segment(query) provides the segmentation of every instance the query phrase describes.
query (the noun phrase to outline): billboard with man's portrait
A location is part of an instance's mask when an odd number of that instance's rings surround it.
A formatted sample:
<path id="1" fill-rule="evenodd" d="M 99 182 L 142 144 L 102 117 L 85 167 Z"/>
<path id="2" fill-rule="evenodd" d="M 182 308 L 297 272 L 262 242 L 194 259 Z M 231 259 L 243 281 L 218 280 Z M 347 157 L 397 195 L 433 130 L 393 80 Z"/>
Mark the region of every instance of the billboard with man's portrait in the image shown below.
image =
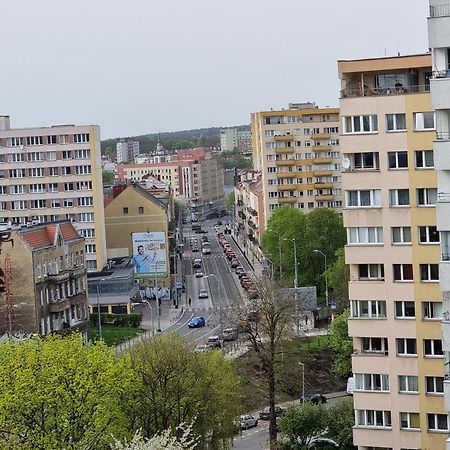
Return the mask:
<path id="1" fill-rule="evenodd" d="M 167 253 L 166 236 L 165 232 L 141 232 L 139 233 L 132 233 L 133 249 L 133 257 L 135 278 L 165 278 L 168 276 L 167 263 Z"/>

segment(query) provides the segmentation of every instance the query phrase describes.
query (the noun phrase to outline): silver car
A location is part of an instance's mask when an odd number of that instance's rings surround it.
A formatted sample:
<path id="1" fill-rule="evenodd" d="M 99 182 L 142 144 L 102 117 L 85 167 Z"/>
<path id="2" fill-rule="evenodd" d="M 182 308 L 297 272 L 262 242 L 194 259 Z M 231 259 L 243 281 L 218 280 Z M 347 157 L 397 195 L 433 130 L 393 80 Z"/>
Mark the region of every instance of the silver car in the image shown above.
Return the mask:
<path id="1" fill-rule="evenodd" d="M 208 291 L 205 289 L 200 289 L 198 294 L 198 298 L 208 298 Z"/>
<path id="2" fill-rule="evenodd" d="M 258 420 L 253 417 L 255 416 L 249 415 L 241 415 L 240 418 L 240 428 L 244 430 L 249 428 L 256 427 L 258 424 Z"/>

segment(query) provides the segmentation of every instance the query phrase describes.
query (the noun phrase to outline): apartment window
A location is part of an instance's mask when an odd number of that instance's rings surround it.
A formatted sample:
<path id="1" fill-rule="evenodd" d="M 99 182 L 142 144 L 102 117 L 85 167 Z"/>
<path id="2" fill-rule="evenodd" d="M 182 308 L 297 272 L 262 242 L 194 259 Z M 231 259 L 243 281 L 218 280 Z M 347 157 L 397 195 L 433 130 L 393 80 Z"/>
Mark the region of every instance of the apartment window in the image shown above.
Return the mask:
<path id="1" fill-rule="evenodd" d="M 346 191 L 347 207 L 376 207 L 381 206 L 381 190 L 354 190 L 350 191 Z"/>
<path id="2" fill-rule="evenodd" d="M 420 169 L 424 169 L 433 168 L 434 166 L 434 157 L 433 150 L 418 150 L 420 151 L 415 151 L 415 158 L 416 168 Z"/>
<path id="3" fill-rule="evenodd" d="M 9 177 L 12 178 L 25 178 L 25 169 L 10 169 L 9 173 Z"/>
<path id="4" fill-rule="evenodd" d="M 414 113 L 414 130 L 417 131 L 421 131 L 434 130 L 435 128 L 435 116 L 434 112 L 416 112 L 418 113 Z"/>
<path id="5" fill-rule="evenodd" d="M 46 208 L 46 200 L 30 200 L 30 208 L 33 209 L 39 209 Z"/>
<path id="6" fill-rule="evenodd" d="M 92 181 L 79 181 L 81 182 L 76 182 L 76 189 L 77 191 L 92 190 Z"/>
<path id="7" fill-rule="evenodd" d="M 439 339 L 424 339 L 424 356 L 427 357 L 443 357 L 442 341 Z"/>
<path id="8" fill-rule="evenodd" d="M 446 414 L 436 414 L 429 413 L 427 414 L 428 430 L 431 431 L 443 431 L 448 432 L 448 415 Z"/>
<path id="9" fill-rule="evenodd" d="M 419 413 L 404 412 L 400 412 L 400 428 L 402 429 L 415 430 L 420 430 L 420 418 Z"/>
<path id="10" fill-rule="evenodd" d="M 30 177 L 43 177 L 44 175 L 44 169 L 42 168 L 32 168 L 28 170 L 28 173 Z"/>
<path id="11" fill-rule="evenodd" d="M 64 150 L 62 153 L 62 159 L 65 160 L 72 159 L 72 151 L 70 150 Z"/>
<path id="12" fill-rule="evenodd" d="M 144 208 L 145 207 L 141 206 L 137 208 L 139 209 L 138 210 L 139 214 L 144 214 Z"/>
<path id="13" fill-rule="evenodd" d="M 389 376 L 384 374 L 369 374 L 355 373 L 355 390 L 362 391 L 374 391 L 389 392 Z"/>
<path id="14" fill-rule="evenodd" d="M 63 176 L 70 175 L 71 175 L 72 171 L 72 167 L 70 166 L 65 166 L 67 167 L 62 167 L 61 170 Z"/>
<path id="15" fill-rule="evenodd" d="M 51 192 L 58 192 L 58 184 L 56 183 L 49 183 L 48 186 L 48 191 Z"/>
<path id="16" fill-rule="evenodd" d="M 363 153 L 356 153 L 353 155 L 354 161 L 354 170 L 362 170 L 379 169 L 379 152 L 365 152 Z"/>
<path id="17" fill-rule="evenodd" d="M 415 305 L 414 301 L 395 301 L 395 317 L 398 319 L 410 318 L 414 318 L 415 316 Z"/>
<path id="18" fill-rule="evenodd" d="M 23 137 L 11 137 L 7 139 L 7 146 L 9 147 L 22 146 L 23 144 Z"/>
<path id="19" fill-rule="evenodd" d="M 417 350 L 416 339 L 410 338 L 397 338 L 396 341 L 397 351 L 397 355 L 400 356 L 417 356 Z"/>
<path id="20" fill-rule="evenodd" d="M 440 242 L 440 238 L 439 233 L 436 226 L 419 226 L 419 243 L 424 244 L 429 244 L 438 243 Z"/>
<path id="21" fill-rule="evenodd" d="M 412 281 L 413 279 L 413 268 L 412 264 L 394 264 L 393 267 L 393 277 L 394 281 Z"/>
<path id="22" fill-rule="evenodd" d="M 351 317 L 355 318 L 382 319 L 386 318 L 386 301 L 378 300 L 351 300 Z"/>
<path id="23" fill-rule="evenodd" d="M 128 212 L 128 207 L 123 207 L 123 214 L 126 215 L 127 215 L 129 211 Z"/>
<path id="24" fill-rule="evenodd" d="M 57 159 L 57 153 L 54 151 L 50 151 L 52 152 L 47 152 L 47 160 L 50 161 L 56 161 Z"/>
<path id="25" fill-rule="evenodd" d="M 59 168 L 57 167 L 49 167 L 49 176 L 58 176 L 59 174 Z"/>
<path id="26" fill-rule="evenodd" d="M 438 302 L 428 301 L 426 302 L 422 302 L 422 307 L 423 319 L 430 320 L 430 319 L 434 319 L 441 320 L 442 318 L 442 302 Z"/>
<path id="27" fill-rule="evenodd" d="M 94 213 L 80 213 L 79 216 L 79 221 L 82 222 L 94 222 Z"/>
<path id="28" fill-rule="evenodd" d="M 79 175 L 90 174 L 91 172 L 91 166 L 89 165 L 84 165 L 80 166 L 76 166 L 76 174 Z"/>
<path id="29" fill-rule="evenodd" d="M 392 234 L 392 244 L 411 244 L 411 227 L 393 227 L 391 228 Z"/>
<path id="30" fill-rule="evenodd" d="M 30 136 L 32 137 L 27 137 L 26 140 L 28 146 L 38 145 L 42 145 L 43 142 L 42 137 L 43 136 Z"/>
<path id="31" fill-rule="evenodd" d="M 375 428 L 391 428 L 391 411 L 371 410 L 355 410 L 356 422 L 356 426 L 360 427 Z"/>
<path id="32" fill-rule="evenodd" d="M 25 192 L 25 185 L 14 185 L 10 187 L 10 193 L 13 194 L 24 194 Z"/>
<path id="33" fill-rule="evenodd" d="M 1 211 L 5 211 L 7 208 L 7 203 L 2 201 L 0 203 L 0 209 Z"/>
<path id="34" fill-rule="evenodd" d="M 80 133 L 74 135 L 74 143 L 88 143 L 89 141 L 89 133 Z"/>
<path id="35" fill-rule="evenodd" d="M 47 144 L 49 145 L 58 143 L 57 142 L 57 136 L 55 135 L 51 135 L 47 136 Z"/>
<path id="36" fill-rule="evenodd" d="M 443 377 L 439 377 L 427 376 L 426 378 L 425 376 L 426 393 L 430 395 L 435 394 L 443 394 L 444 392 L 444 379 Z"/>
<path id="37" fill-rule="evenodd" d="M 347 238 L 348 244 L 358 245 L 383 244 L 383 231 L 382 227 L 348 227 L 347 230 Z"/>
<path id="38" fill-rule="evenodd" d="M 269 173 L 275 173 L 277 172 L 277 168 L 275 167 L 267 167 L 268 174 Z"/>
<path id="39" fill-rule="evenodd" d="M 388 152 L 388 168 L 391 169 L 404 169 L 408 168 L 408 163 L 407 152 L 405 151 L 395 151 L 393 152 Z"/>
<path id="40" fill-rule="evenodd" d="M 24 162 L 25 160 L 25 154 L 21 153 L 13 153 L 8 155 L 8 162 L 13 163 L 20 162 Z"/>
<path id="41" fill-rule="evenodd" d="M 420 271 L 421 281 L 424 282 L 435 282 L 439 281 L 439 265 L 437 264 L 420 264 Z"/>
<path id="42" fill-rule="evenodd" d="M 81 197 L 77 199 L 77 206 L 93 206 L 93 197 Z"/>
<path id="43" fill-rule="evenodd" d="M 28 162 L 31 162 L 44 161 L 44 153 L 42 152 L 31 152 L 27 154 L 28 160 Z"/>
<path id="44" fill-rule="evenodd" d="M 6 186 L 0 186 L 0 194 L 3 195 L 7 194 L 7 190 Z"/>
<path id="45" fill-rule="evenodd" d="M 393 207 L 409 206 L 409 190 L 407 189 L 392 189 L 394 190 L 389 190 L 390 198 L 390 206 Z"/>
<path id="46" fill-rule="evenodd" d="M 73 199 L 64 199 L 64 207 L 73 207 Z"/>
<path id="47" fill-rule="evenodd" d="M 86 254 L 91 254 L 96 253 L 96 245 L 94 244 L 86 244 L 85 246 L 86 250 Z"/>
<path id="48" fill-rule="evenodd" d="M 435 188 L 421 188 L 417 189 L 417 205 L 420 206 L 434 206 L 437 200 L 437 189 Z"/>
<path id="49" fill-rule="evenodd" d="M 27 202 L 25 201 L 19 200 L 21 201 L 15 201 L 11 202 L 11 209 L 14 210 L 22 210 L 27 209 Z"/>
<path id="50" fill-rule="evenodd" d="M 358 274 L 360 280 L 384 280 L 384 264 L 358 264 Z"/>
<path id="51" fill-rule="evenodd" d="M 342 118 L 343 122 L 343 132 L 349 134 L 367 133 L 374 132 L 378 131 L 377 124 L 377 115 L 363 115 L 361 116 L 345 116 Z"/>
<path id="52" fill-rule="evenodd" d="M 386 117 L 387 127 L 387 131 L 405 131 L 406 129 L 406 117 L 405 113 L 399 113 L 397 114 L 387 114 Z"/>
<path id="53" fill-rule="evenodd" d="M 90 149 L 81 149 L 79 150 L 74 150 L 74 158 L 77 159 L 89 159 L 90 157 Z"/>
<path id="54" fill-rule="evenodd" d="M 64 184 L 64 191 L 73 191 L 74 189 L 74 184 L 71 182 L 67 182 L 65 183 Z"/>
<path id="55" fill-rule="evenodd" d="M 61 206 L 61 200 L 59 199 L 54 199 L 52 200 L 51 201 L 51 208 L 60 208 Z"/>
<path id="56" fill-rule="evenodd" d="M 383 353 L 387 355 L 388 351 L 388 342 L 387 338 L 371 337 L 362 337 L 362 351 L 366 353 Z"/>
<path id="57" fill-rule="evenodd" d="M 41 183 L 37 184 L 31 184 L 29 188 L 30 193 L 44 193 L 45 191 L 45 185 Z"/>
<path id="58" fill-rule="evenodd" d="M 418 393 L 418 378 L 417 376 L 407 375 L 399 375 L 398 380 L 399 388 L 399 392 L 402 393 Z"/>

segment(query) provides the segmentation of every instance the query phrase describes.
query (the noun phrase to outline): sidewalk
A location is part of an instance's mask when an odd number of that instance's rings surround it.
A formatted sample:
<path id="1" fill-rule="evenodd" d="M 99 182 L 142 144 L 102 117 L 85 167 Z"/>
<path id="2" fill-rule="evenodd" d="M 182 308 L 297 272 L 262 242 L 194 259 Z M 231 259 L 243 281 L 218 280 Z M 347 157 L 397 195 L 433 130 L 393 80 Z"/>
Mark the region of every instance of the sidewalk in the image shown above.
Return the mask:
<path id="1" fill-rule="evenodd" d="M 258 278 L 262 277 L 264 269 L 264 268 L 260 261 L 256 258 L 249 258 L 244 250 L 241 245 L 238 239 L 237 240 L 233 233 L 232 232 L 231 236 L 234 242 L 237 246 L 252 269 L 256 276 Z"/>

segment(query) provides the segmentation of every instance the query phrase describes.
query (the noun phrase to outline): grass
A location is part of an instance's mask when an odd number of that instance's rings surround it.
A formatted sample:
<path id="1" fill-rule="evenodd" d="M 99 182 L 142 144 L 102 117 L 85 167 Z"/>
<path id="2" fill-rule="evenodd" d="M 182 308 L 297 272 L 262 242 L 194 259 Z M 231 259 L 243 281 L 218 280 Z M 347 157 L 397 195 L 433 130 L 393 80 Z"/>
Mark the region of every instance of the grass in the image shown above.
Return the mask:
<path id="1" fill-rule="evenodd" d="M 108 346 L 115 346 L 131 339 L 143 331 L 139 328 L 131 327 L 123 327 L 108 325 L 102 325 L 102 335 L 103 339 Z M 91 325 L 89 333 L 90 340 L 96 340 L 99 338 L 98 327 L 97 325 Z"/>
<path id="2" fill-rule="evenodd" d="M 311 338 L 302 339 L 300 342 L 299 348 L 302 350 L 320 350 L 325 349 L 330 347 L 329 340 L 329 336 L 325 335 L 318 335 L 320 336 L 309 337 Z"/>

